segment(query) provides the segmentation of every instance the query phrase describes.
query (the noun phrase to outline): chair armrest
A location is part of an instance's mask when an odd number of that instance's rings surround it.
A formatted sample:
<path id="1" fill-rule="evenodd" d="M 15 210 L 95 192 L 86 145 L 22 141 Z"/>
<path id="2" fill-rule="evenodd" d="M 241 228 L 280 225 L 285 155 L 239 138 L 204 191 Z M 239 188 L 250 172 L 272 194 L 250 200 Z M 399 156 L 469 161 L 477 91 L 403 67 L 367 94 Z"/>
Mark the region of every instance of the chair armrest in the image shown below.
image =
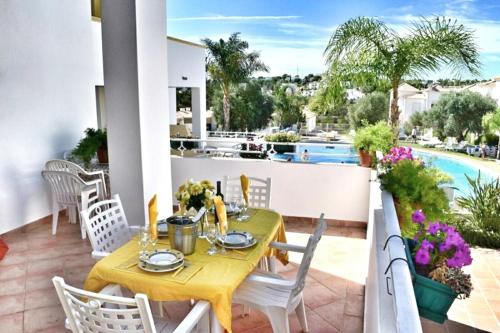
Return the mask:
<path id="1" fill-rule="evenodd" d="M 187 333 L 192 332 L 193 328 L 199 323 L 204 316 L 208 316 L 208 312 L 210 308 L 210 304 L 206 301 L 198 301 L 188 314 L 183 320 L 176 328 L 173 333 Z M 208 319 L 207 322 L 208 325 Z"/>
<path id="2" fill-rule="evenodd" d="M 279 250 L 290 251 L 294 252 L 305 253 L 306 251 L 306 247 L 302 246 L 289 244 L 278 242 L 271 242 L 268 246 Z"/>
<path id="3" fill-rule="evenodd" d="M 92 251 L 91 257 L 97 260 L 99 260 L 109 255 L 110 254 L 109 252 L 97 251 Z"/>
<path id="4" fill-rule="evenodd" d="M 272 287 L 277 287 L 281 289 L 284 289 L 289 290 L 293 289 L 295 285 L 295 281 L 285 280 L 287 279 L 281 279 L 270 277 L 259 275 L 250 274 L 246 279 L 245 282 L 253 283 L 257 284 L 261 284 Z"/>

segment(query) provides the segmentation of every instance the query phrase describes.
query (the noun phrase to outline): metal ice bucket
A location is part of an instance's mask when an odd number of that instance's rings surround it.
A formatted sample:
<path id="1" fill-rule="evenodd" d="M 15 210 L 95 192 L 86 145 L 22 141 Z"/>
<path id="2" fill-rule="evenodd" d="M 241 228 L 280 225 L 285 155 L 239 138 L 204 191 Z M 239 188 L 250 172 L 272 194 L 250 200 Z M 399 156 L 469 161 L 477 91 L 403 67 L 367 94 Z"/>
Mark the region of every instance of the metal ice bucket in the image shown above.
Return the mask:
<path id="1" fill-rule="evenodd" d="M 168 234 L 170 242 L 171 248 L 175 249 L 182 252 L 183 254 L 188 255 L 192 254 L 195 250 L 196 240 L 198 237 L 198 231 L 199 221 L 194 221 L 188 217 L 182 216 L 172 216 L 167 219 L 168 227 Z"/>

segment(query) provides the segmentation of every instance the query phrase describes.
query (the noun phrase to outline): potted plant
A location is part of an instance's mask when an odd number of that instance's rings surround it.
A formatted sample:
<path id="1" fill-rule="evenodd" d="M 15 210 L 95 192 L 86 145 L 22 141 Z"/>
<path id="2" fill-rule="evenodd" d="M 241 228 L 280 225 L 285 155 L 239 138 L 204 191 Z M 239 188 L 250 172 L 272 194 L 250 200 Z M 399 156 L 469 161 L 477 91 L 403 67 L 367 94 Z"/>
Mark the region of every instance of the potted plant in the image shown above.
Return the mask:
<path id="1" fill-rule="evenodd" d="M 265 141 L 269 142 L 286 143 L 294 143 L 300 141 L 300 136 L 296 134 L 291 133 L 287 133 L 281 132 L 283 133 L 277 133 L 265 136 Z M 280 144 L 274 144 L 274 150 L 279 154 L 290 153 L 294 153 L 295 149 L 294 145 Z M 271 150 L 271 144 L 267 144 L 267 151 Z"/>
<path id="2" fill-rule="evenodd" d="M 254 159 L 266 159 L 267 157 L 267 152 L 263 149 L 263 145 L 261 144 L 249 143 L 248 146 L 248 150 L 250 151 L 259 152 L 257 153 L 252 153 L 240 152 L 240 156 L 241 158 Z M 247 148 L 247 143 L 243 143 L 241 146 L 241 150 L 246 150 Z"/>
<path id="3" fill-rule="evenodd" d="M 389 192 L 393 195 L 401 231 L 404 236 L 412 236 L 415 232 L 415 225 L 411 220 L 411 215 L 414 210 L 422 208 L 426 210 L 428 217 L 432 219 L 441 219 L 449 209 L 449 205 L 448 200 L 444 192 L 439 186 L 443 184 L 451 182 L 451 177 L 437 169 L 425 165 L 422 160 L 413 157 L 411 148 L 407 147 L 393 147 L 380 161 L 379 176 L 383 189 Z"/>
<path id="4" fill-rule="evenodd" d="M 90 163 L 91 159 L 97 154 L 98 159 L 100 163 L 108 163 L 107 142 L 107 134 L 105 129 L 99 129 L 87 128 L 85 131 L 85 137 L 79 141 L 76 147 L 72 152 L 72 156 L 79 158 L 87 164 Z"/>
<path id="5" fill-rule="evenodd" d="M 365 126 L 357 131 L 354 140 L 354 146 L 359 154 L 361 167 L 370 167 L 373 165 L 373 161 L 376 151 L 380 151 L 385 154 L 390 148 L 394 140 L 394 135 L 392 130 L 388 125 L 381 121 L 376 124 Z"/>
<path id="6" fill-rule="evenodd" d="M 405 250 L 412 278 L 419 314 L 423 317 L 442 324 L 447 318 L 447 312 L 456 298 L 468 298 L 472 290 L 471 277 L 463 272 L 462 267 L 472 264 L 470 248 L 453 226 L 438 222 L 426 222 L 426 215 L 419 209 L 412 214 L 412 221 L 418 226 L 418 230 L 412 239 L 405 239 Z"/>

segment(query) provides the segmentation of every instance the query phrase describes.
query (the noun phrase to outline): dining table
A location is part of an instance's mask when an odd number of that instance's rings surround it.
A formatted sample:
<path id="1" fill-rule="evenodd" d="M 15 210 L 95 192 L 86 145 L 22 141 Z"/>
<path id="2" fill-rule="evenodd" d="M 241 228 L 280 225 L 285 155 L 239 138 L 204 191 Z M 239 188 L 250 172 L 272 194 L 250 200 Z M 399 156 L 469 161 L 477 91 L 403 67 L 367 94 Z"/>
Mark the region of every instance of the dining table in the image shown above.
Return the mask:
<path id="1" fill-rule="evenodd" d="M 185 255 L 185 267 L 179 271 L 162 273 L 156 272 L 147 272 L 138 267 L 139 247 L 138 236 L 134 237 L 128 242 L 95 264 L 89 273 L 84 284 L 84 289 L 90 291 L 97 292 L 109 284 L 117 284 L 133 292 L 146 294 L 153 301 L 166 301 L 205 300 L 211 304 L 211 324 L 213 333 L 221 332 L 223 327 L 227 332 L 232 332 L 231 325 L 232 294 L 240 284 L 256 267 L 263 256 L 274 256 L 286 265 L 288 261 L 288 253 L 270 248 L 269 244 L 273 241 L 286 242 L 285 228 L 282 216 L 275 211 L 268 209 L 248 208 L 249 219 L 243 222 L 239 222 L 233 217 L 228 218 L 228 230 L 233 230 L 250 232 L 257 241 L 251 248 L 234 250 L 230 249 L 220 251 L 214 255 L 208 255 L 207 251 L 211 245 L 205 238 L 197 238 L 194 254 Z M 156 245 L 156 249 L 170 249 L 169 238 L 160 238 Z"/>

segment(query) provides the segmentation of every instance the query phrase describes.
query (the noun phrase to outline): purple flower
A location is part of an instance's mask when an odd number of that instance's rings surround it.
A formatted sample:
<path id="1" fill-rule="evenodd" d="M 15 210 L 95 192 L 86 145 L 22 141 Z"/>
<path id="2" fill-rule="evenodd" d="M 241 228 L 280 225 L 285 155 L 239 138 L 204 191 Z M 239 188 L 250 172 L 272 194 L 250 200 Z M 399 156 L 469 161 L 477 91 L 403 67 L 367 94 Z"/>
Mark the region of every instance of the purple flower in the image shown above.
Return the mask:
<path id="1" fill-rule="evenodd" d="M 423 224 L 426 218 L 422 211 L 423 210 L 418 210 L 414 212 L 413 213 L 411 217 L 414 223 Z"/>
<path id="2" fill-rule="evenodd" d="M 427 249 L 420 247 L 415 256 L 415 260 L 417 264 L 423 265 L 427 265 L 430 261 L 430 255 Z"/>
<path id="3" fill-rule="evenodd" d="M 434 222 L 436 223 L 430 223 L 428 228 L 428 232 L 432 235 L 436 235 L 439 230 L 440 230 L 440 226 L 439 222 Z"/>
<path id="4" fill-rule="evenodd" d="M 434 245 L 430 242 L 428 240 L 424 239 L 421 244 L 421 248 L 423 248 L 427 250 L 431 250 L 434 249 Z"/>

